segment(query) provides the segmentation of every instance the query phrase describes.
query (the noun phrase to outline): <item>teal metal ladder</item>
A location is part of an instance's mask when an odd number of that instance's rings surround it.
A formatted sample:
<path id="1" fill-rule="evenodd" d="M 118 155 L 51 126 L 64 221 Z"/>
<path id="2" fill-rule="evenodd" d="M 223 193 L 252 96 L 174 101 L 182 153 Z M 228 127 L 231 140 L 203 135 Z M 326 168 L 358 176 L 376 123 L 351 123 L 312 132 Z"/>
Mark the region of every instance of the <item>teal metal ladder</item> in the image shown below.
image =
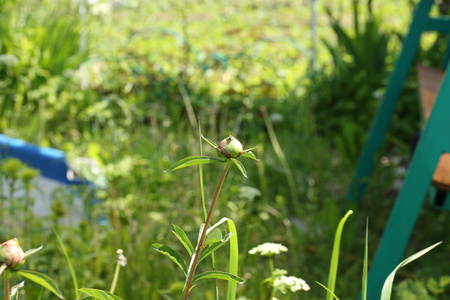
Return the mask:
<path id="1" fill-rule="evenodd" d="M 450 153 L 450 94 L 450 72 L 446 72 L 432 111 L 417 145 L 405 179 L 402 187 L 399 193 L 375 255 L 368 277 L 368 300 L 379 300 L 383 283 L 386 278 L 401 260 L 433 177 L 434 172 L 442 153 Z M 403 44 L 402 50 L 389 80 L 386 91 L 376 115 L 366 143 L 347 194 L 347 200 L 360 204 L 369 178 L 373 170 L 376 157 L 380 150 L 405 81 L 419 47 L 422 33 L 432 31 L 450 34 L 450 17 L 432 18 L 429 15 L 434 0 L 421 0 L 417 6 L 407 35 Z M 442 66 L 450 70 L 448 55 L 444 55 Z M 447 53 L 450 48 L 450 38 L 448 38 Z"/>

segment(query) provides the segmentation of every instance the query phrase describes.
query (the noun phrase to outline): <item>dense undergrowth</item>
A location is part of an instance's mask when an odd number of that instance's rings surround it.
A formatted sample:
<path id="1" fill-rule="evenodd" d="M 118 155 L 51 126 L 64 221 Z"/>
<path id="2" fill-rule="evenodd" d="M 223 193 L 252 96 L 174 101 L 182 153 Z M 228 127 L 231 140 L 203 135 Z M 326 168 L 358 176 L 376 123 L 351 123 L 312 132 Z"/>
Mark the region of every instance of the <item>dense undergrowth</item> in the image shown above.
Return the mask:
<path id="1" fill-rule="evenodd" d="M 70 274 L 52 228 L 56 228 L 65 243 L 82 286 L 107 289 L 112 279 L 116 249 L 123 248 L 129 263 L 122 271 L 116 293 L 126 299 L 177 299 L 183 284 L 174 267 L 151 250 L 152 243 L 164 239 L 172 223 L 181 224 L 191 238 L 197 234 L 197 226 L 202 220 L 197 171 L 188 169 L 175 173 L 164 173 L 176 159 L 196 152 L 198 148 L 198 119 L 206 136 L 219 142 L 230 133 L 251 145 L 259 145 L 255 152 L 261 161 L 248 167 L 249 180 L 232 173 L 223 189 L 217 212 L 234 220 L 238 229 L 240 249 L 240 274 L 247 282 L 238 288 L 238 294 L 253 299 L 265 299 L 265 288 L 259 283 L 268 276 L 267 267 L 247 252 L 262 242 L 282 242 L 290 251 L 276 263 L 309 282 L 326 282 L 334 232 L 346 207 L 345 194 L 367 132 L 410 21 L 413 7 L 407 0 L 388 4 L 378 1 L 355 1 L 355 7 L 345 1 L 317 2 L 316 32 L 311 30 L 311 3 L 307 1 L 138 1 L 101 1 L 81 7 L 78 1 L 44 1 L 0 0 L 0 73 L 0 129 L 2 133 L 34 143 L 64 150 L 71 157 L 91 157 L 98 163 L 106 181 L 106 187 L 55 193 L 50 218 L 24 220 L 18 211 L 12 211 L 2 217 L 0 240 L 18 236 L 24 249 L 44 242 L 42 253 L 27 262 L 29 269 L 44 270 L 55 279 L 68 299 L 74 297 Z M 386 142 L 383 162 L 372 177 L 363 204 L 347 223 L 342 242 L 342 260 L 336 289 L 342 299 L 355 299 L 360 290 L 366 215 L 370 220 L 370 248 L 373 253 L 396 196 L 399 164 L 407 164 L 410 142 L 419 128 L 420 120 L 417 103 L 417 84 L 412 70 Z M 439 240 L 445 241 L 431 260 L 425 256 L 412 271 L 419 279 L 402 283 L 399 294 L 413 289 L 429 279 L 448 275 L 449 263 L 445 256 L 449 248 L 445 243 L 450 225 L 448 213 L 435 211 L 425 204 L 407 252 L 413 252 Z M 65 226 L 58 221 L 72 210 L 70 198 L 81 193 L 86 209 L 86 219 L 74 227 Z M 426 38 L 418 58 L 434 65 L 438 60 L 438 51 L 444 44 L 439 36 L 432 35 Z M 320 299 L 324 297 L 324 289 L 314 287 L 300 299 Z M 2 165 L 3 181 L 23 179 L 11 170 Z M 27 299 L 36 299 L 40 291 L 30 286 L 27 290 Z M 216 173 L 206 166 L 204 172 L 214 182 Z M 205 193 L 211 197 L 215 186 L 205 185 Z M 415 278 L 411 273 L 399 272 L 402 278 Z M 217 264 L 225 263 L 217 254 Z M 206 293 L 202 299 L 213 299 Z"/>

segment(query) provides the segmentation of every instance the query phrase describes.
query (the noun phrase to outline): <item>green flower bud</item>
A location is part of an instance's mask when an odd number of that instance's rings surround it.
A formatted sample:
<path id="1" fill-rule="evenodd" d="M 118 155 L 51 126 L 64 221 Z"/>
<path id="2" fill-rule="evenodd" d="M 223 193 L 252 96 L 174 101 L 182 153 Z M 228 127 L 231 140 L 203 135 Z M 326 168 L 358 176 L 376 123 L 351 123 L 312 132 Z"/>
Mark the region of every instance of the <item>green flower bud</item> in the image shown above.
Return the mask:
<path id="1" fill-rule="evenodd" d="M 230 135 L 230 136 L 221 141 L 218 146 L 218 150 L 227 158 L 238 158 L 243 152 L 243 146 L 237 139 Z"/>
<path id="2" fill-rule="evenodd" d="M 25 262 L 25 257 L 24 253 L 19 244 L 16 238 L 9 240 L 0 245 L 0 263 L 5 265 L 12 270 L 19 270 Z"/>

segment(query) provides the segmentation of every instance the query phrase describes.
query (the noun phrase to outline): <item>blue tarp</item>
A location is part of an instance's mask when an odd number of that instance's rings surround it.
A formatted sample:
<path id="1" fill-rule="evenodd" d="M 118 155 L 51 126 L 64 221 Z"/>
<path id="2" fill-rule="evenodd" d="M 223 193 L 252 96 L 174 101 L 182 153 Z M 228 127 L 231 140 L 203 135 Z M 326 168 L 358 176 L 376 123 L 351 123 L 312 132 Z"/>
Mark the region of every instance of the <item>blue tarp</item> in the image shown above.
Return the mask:
<path id="1" fill-rule="evenodd" d="M 66 156 L 63 151 L 51 148 L 37 146 L 26 142 L 22 140 L 13 138 L 0 134 L 0 154 L 2 159 L 9 157 L 13 157 L 19 159 L 30 167 L 40 170 L 41 175 L 47 178 L 66 184 L 79 184 L 82 182 L 78 179 L 72 180 L 68 180 L 67 176 L 68 166 L 66 162 Z"/>

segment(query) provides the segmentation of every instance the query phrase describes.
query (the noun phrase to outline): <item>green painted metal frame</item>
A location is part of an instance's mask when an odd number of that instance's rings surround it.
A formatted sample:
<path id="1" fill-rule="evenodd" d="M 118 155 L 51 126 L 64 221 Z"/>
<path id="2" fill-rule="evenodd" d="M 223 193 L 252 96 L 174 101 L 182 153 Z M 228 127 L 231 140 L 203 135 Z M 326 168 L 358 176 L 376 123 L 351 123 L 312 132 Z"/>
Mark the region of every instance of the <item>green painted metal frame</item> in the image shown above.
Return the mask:
<path id="1" fill-rule="evenodd" d="M 450 139 L 443 138 L 450 132 L 450 72 L 446 72 L 443 82 L 430 117 L 422 132 L 421 138 L 416 148 L 406 177 L 401 190 L 398 195 L 383 235 L 380 242 L 369 273 L 367 300 L 380 300 L 381 291 L 384 281 L 401 260 L 432 180 L 433 175 L 441 154 L 445 152 L 450 152 Z M 410 28 L 403 45 L 402 49 L 388 83 L 386 91 L 376 115 L 366 143 L 347 194 L 347 200 L 360 204 L 366 187 L 377 158 L 405 81 L 419 47 L 422 33 L 428 31 L 435 31 L 450 34 L 450 18 L 430 18 L 429 13 L 434 0 L 421 0 L 416 8 Z M 449 70 L 449 52 L 447 47 L 447 53 L 442 60 Z"/>

